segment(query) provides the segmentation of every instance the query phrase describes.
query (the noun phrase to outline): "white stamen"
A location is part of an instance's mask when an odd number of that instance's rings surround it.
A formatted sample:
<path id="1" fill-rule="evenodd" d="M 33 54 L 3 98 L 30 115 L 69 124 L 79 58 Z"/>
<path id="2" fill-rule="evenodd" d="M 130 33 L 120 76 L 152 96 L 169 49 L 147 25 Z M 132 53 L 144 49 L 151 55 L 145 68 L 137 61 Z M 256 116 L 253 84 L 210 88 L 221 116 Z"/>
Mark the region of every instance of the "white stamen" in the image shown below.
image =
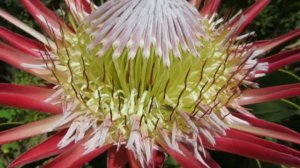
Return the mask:
<path id="1" fill-rule="evenodd" d="M 110 128 L 112 124 L 110 119 L 109 117 L 104 120 L 104 121 L 100 126 L 98 129 L 94 130 L 94 132 L 91 138 L 84 144 L 85 148 L 85 152 L 84 153 L 86 154 L 92 151 L 96 148 L 98 147 L 102 147 L 105 143 L 105 141 L 108 135 L 109 131 Z"/>
<path id="2" fill-rule="evenodd" d="M 251 32 L 246 34 L 245 34 L 237 37 L 236 40 L 241 40 L 247 38 L 247 37 L 255 35 L 255 32 Z"/>
<path id="3" fill-rule="evenodd" d="M 197 36 L 203 35 L 204 29 L 199 22 L 201 15 L 188 3 L 181 0 L 152 0 L 126 1 L 116 0 L 114 5 L 109 3 L 97 9 L 86 19 L 93 24 L 89 30 L 93 34 L 95 34 L 95 38 L 88 47 L 92 48 L 101 43 L 103 46 L 98 53 L 101 57 L 111 46 L 115 48 L 113 56 L 114 58 L 118 58 L 126 47 L 126 42 L 129 50 L 129 59 L 134 59 L 139 48 L 143 49 L 144 57 L 149 57 L 151 44 L 156 48 L 156 55 L 162 57 L 163 61 L 166 66 L 170 66 L 170 51 L 172 51 L 176 57 L 182 57 L 178 49 L 180 45 L 184 51 L 190 51 L 195 56 L 199 55 L 195 45 L 200 43 Z"/>
<path id="4" fill-rule="evenodd" d="M 265 53 L 265 50 L 263 49 L 256 49 L 251 56 L 251 58 L 254 58 L 261 55 Z"/>
<path id="5" fill-rule="evenodd" d="M 49 66 L 52 66 L 50 65 L 48 65 L 48 68 L 46 64 L 35 64 L 21 63 L 21 66 L 28 69 L 31 69 L 44 70 L 48 69 Z"/>
<path id="6" fill-rule="evenodd" d="M 44 102 L 49 103 L 49 102 L 54 103 L 53 101 L 56 99 L 59 99 L 62 95 L 64 91 L 63 89 L 58 89 L 57 91 L 48 98 L 44 100 Z M 56 88 L 58 86 L 57 84 Z"/>

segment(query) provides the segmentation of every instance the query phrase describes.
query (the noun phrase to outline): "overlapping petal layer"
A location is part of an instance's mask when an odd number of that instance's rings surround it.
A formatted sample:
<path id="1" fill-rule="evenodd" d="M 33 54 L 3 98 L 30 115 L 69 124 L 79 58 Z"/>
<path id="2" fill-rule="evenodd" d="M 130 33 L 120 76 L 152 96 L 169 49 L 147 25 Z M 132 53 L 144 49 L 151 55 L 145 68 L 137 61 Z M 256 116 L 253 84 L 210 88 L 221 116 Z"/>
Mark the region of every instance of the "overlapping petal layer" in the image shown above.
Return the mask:
<path id="1" fill-rule="evenodd" d="M 57 114 L 62 112 L 62 108 L 58 105 L 54 105 L 46 101 L 55 91 L 49 88 L 43 87 L 31 86 L 27 86 L 8 84 L 0 84 L 0 103 L 3 105 L 11 106 L 21 108 L 35 110 L 39 111 L 53 114 Z"/>

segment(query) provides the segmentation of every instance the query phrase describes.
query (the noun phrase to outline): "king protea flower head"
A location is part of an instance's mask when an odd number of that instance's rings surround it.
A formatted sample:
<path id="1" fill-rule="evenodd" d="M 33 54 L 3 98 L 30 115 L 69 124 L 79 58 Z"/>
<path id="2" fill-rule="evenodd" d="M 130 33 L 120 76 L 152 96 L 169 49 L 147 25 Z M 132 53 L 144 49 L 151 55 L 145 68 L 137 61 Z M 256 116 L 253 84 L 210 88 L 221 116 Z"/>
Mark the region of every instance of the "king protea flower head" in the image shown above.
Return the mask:
<path id="1" fill-rule="evenodd" d="M 275 47 L 300 35 L 300 28 L 272 40 L 248 42 L 253 33 L 241 34 L 245 28 L 264 7 L 268 4 L 270 0 L 257 0 L 251 7 L 228 20 L 216 15 L 220 0 L 207 0 L 199 11 L 201 1 L 193 0 L 110 0 L 98 7 L 88 0 L 65 0 L 68 8 L 68 22 L 64 22 L 60 17 L 46 7 L 38 0 L 20 0 L 43 29 L 43 33 L 38 32 L 4 11 L 0 10 L 2 17 L 32 36 L 34 40 L 21 36 L 1 27 L 0 36 L 11 45 L 0 43 L 0 56 L 1 60 L 45 80 L 48 86 L 24 86 L 9 84 L 0 84 L 0 104 L 50 113 L 54 116 L 5 131 L 0 133 L 0 143 L 2 144 L 49 132 L 57 132 L 40 144 L 26 152 L 8 166 L 15 167 L 55 155 L 56 157 L 43 166 L 56 168 L 79 167 L 104 152 L 108 152 L 108 167 L 122 167 L 128 162 L 133 167 L 161 167 L 166 154 L 171 155 L 182 167 L 220 167 L 209 155 L 209 150 L 218 150 L 279 164 L 294 166 L 300 166 L 300 155 L 299 151 L 262 139 L 269 137 L 300 144 L 300 134 L 280 125 L 261 120 L 252 115 L 243 105 L 258 103 L 300 95 L 300 84 L 293 84 L 264 88 L 260 88 L 254 80 L 300 59 L 299 49 L 285 51 L 262 59 L 258 59 Z"/>

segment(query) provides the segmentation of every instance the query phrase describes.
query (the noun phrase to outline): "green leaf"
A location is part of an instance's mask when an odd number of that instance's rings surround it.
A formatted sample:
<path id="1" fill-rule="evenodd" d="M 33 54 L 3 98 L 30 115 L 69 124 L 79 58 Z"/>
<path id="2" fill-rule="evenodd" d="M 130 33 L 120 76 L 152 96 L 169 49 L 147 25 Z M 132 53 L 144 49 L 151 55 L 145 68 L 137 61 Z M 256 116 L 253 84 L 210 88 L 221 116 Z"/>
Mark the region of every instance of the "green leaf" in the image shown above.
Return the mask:
<path id="1" fill-rule="evenodd" d="M 260 87 L 264 87 L 280 85 L 288 84 L 297 83 L 300 81 L 300 78 L 298 76 L 291 72 L 286 70 L 281 69 L 281 70 L 275 72 L 267 75 L 259 80 Z"/>
<path id="2" fill-rule="evenodd" d="M 296 108 L 293 104 L 295 104 L 287 100 L 283 99 L 284 100 L 280 100 L 264 103 L 256 104 L 249 106 L 252 111 L 253 114 L 262 119 L 269 121 L 275 122 L 279 122 L 290 117 L 294 115 L 300 115 L 300 109 Z"/>
<path id="3" fill-rule="evenodd" d="M 179 168 L 180 167 L 177 163 L 172 157 L 168 156 L 165 161 L 164 164 L 164 168 Z"/>

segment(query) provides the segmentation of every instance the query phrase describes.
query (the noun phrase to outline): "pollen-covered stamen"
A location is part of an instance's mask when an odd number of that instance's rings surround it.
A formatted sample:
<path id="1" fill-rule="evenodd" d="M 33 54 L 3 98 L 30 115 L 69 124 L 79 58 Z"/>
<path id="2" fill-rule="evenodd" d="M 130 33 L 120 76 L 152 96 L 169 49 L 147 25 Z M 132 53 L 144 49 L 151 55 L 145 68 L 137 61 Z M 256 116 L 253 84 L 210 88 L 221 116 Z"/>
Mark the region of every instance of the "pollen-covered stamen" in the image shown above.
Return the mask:
<path id="1" fill-rule="evenodd" d="M 143 50 L 144 57 L 149 57 L 152 46 L 155 50 L 156 55 L 162 57 L 165 65 L 170 66 L 170 55 L 172 54 L 180 59 L 182 53 L 179 51 L 182 49 L 191 53 L 195 56 L 199 56 L 199 52 L 196 48 L 200 46 L 199 36 L 204 35 L 203 25 L 199 24 L 201 20 L 201 15 L 189 4 L 181 0 L 138 0 L 136 1 L 110 1 L 94 11 L 86 20 L 91 23 L 90 28 L 88 28 L 88 32 L 95 38 L 88 47 L 94 49 L 97 45 L 99 49 L 99 55 L 102 56 L 112 47 L 114 48 L 114 57 L 118 57 L 122 54 L 123 50 L 128 49 L 129 53 L 129 58 L 134 58 L 137 54 L 139 48 Z"/>

